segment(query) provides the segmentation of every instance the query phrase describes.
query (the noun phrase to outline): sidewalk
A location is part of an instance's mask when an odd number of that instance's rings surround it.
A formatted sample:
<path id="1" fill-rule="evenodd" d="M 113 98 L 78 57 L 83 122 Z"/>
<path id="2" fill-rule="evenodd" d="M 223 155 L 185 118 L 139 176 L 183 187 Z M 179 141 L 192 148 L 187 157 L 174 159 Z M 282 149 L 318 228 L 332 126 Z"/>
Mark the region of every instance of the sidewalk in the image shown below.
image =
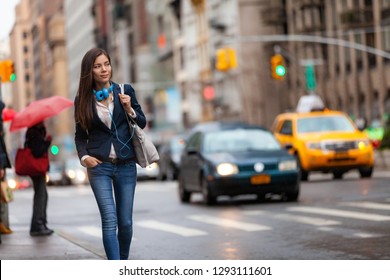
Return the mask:
<path id="1" fill-rule="evenodd" d="M 388 148 L 387 150 L 379 151 L 380 150 L 375 150 L 375 168 L 382 170 L 386 170 L 390 171 L 390 151 Z"/>
<path id="2" fill-rule="evenodd" d="M 56 232 L 50 236 L 40 237 L 30 237 L 28 228 L 22 228 L 12 227 L 13 233 L 11 234 L 1 234 L 2 243 L 0 246 L 0 259 L 3 260 L 102 260 L 103 258 L 71 242 L 60 232 Z"/>

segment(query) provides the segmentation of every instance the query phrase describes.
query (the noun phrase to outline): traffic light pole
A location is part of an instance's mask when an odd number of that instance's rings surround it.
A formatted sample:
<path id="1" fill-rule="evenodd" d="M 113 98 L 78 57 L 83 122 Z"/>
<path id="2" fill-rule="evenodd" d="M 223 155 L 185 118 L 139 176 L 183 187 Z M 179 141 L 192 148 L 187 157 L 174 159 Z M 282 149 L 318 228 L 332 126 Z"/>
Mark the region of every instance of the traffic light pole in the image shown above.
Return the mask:
<path id="1" fill-rule="evenodd" d="M 385 58 L 390 59 L 390 53 L 379 49 L 356 43 L 340 39 L 319 36 L 309 35 L 259 35 L 255 36 L 239 36 L 233 39 L 229 38 L 225 39 L 223 43 L 229 43 L 233 42 L 246 43 L 272 42 L 308 42 L 335 45 L 354 49 L 380 56 Z"/>

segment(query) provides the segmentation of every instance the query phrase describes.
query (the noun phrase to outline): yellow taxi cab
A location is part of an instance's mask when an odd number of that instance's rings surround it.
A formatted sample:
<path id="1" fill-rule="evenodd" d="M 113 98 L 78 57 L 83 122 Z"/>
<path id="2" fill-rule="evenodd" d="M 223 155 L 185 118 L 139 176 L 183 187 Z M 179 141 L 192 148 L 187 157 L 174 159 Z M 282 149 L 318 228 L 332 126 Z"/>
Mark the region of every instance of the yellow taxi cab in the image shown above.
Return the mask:
<path id="1" fill-rule="evenodd" d="M 345 113 L 321 108 L 313 111 L 283 113 L 277 116 L 273 124 L 272 129 L 273 133 L 282 145 L 288 147 L 290 152 L 296 156 L 301 169 L 301 180 L 307 180 L 310 172 L 314 171 L 329 172 L 333 173 L 334 179 L 341 179 L 344 173 L 353 170 L 358 170 L 361 178 L 371 177 L 373 172 L 374 162 L 374 153 L 372 145 L 366 133 L 359 130 L 354 123 Z"/>

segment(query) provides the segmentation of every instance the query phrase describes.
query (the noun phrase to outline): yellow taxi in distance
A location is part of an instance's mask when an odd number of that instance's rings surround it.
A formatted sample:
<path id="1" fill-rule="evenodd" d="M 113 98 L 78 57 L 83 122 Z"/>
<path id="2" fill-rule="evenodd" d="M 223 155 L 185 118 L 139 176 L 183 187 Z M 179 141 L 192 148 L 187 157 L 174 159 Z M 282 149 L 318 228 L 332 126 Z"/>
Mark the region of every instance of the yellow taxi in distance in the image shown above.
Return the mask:
<path id="1" fill-rule="evenodd" d="M 288 147 L 290 152 L 296 156 L 301 169 L 301 180 L 307 180 L 310 172 L 315 171 L 332 172 L 335 179 L 341 179 L 344 173 L 351 170 L 358 170 L 362 178 L 372 176 L 374 164 L 374 153 L 372 145 L 366 133 L 359 131 L 355 124 L 347 115 L 342 112 L 323 109 L 310 112 L 302 112 L 284 113 L 277 116 L 272 127 L 272 131 L 282 146 Z"/>

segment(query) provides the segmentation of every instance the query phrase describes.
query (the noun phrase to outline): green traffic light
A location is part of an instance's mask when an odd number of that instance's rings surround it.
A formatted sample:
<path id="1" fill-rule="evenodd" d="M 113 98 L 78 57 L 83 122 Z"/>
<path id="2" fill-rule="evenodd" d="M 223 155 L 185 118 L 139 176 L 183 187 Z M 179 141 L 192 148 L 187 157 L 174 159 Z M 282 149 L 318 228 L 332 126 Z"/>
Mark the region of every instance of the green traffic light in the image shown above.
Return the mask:
<path id="1" fill-rule="evenodd" d="M 286 71 L 285 67 L 281 65 L 278 65 L 275 69 L 275 71 L 278 76 L 283 77 L 285 75 Z"/>
<path id="2" fill-rule="evenodd" d="M 13 73 L 10 75 L 10 79 L 8 79 L 12 82 L 14 82 L 16 79 L 16 75 L 17 74 Z"/>
<path id="3" fill-rule="evenodd" d="M 59 149 L 57 145 L 52 145 L 50 150 L 53 155 L 57 155 L 59 153 Z"/>

